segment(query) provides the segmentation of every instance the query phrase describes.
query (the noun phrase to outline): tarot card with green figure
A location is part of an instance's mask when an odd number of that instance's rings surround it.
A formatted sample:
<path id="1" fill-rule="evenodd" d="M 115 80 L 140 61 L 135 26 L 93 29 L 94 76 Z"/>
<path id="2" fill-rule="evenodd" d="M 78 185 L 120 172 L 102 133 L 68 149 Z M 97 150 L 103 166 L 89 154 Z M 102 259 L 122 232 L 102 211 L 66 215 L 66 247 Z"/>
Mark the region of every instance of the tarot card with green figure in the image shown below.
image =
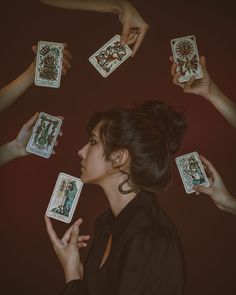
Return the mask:
<path id="1" fill-rule="evenodd" d="M 48 207 L 46 211 L 47 216 L 67 223 L 71 222 L 78 200 L 82 189 L 83 183 L 80 179 L 64 173 L 60 173 L 57 179 Z"/>
<path id="2" fill-rule="evenodd" d="M 180 156 L 175 159 L 181 178 L 186 192 L 188 194 L 195 192 L 193 188 L 194 184 L 195 185 L 209 186 L 209 181 L 205 172 L 203 165 L 197 152 L 192 152 L 187 154 Z"/>
<path id="3" fill-rule="evenodd" d="M 62 120 L 56 117 L 50 115 L 43 112 L 42 111 L 39 115 L 38 119 L 36 122 L 32 132 L 31 136 L 27 145 L 26 150 L 27 152 L 35 154 L 42 157 L 49 158 L 53 150 L 54 145 L 62 124 Z"/>

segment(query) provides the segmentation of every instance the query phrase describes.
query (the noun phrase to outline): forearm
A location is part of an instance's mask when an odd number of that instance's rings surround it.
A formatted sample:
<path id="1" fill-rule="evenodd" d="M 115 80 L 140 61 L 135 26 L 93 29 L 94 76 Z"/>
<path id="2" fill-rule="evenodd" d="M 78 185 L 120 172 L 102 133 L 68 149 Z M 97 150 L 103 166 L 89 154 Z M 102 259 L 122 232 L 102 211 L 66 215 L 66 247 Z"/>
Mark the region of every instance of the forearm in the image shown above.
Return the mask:
<path id="1" fill-rule="evenodd" d="M 1 146 L 0 147 L 0 165 L 2 165 L 20 156 L 20 155 L 17 148 L 15 141 L 14 140 Z"/>
<path id="2" fill-rule="evenodd" d="M 235 215 L 236 215 L 236 198 L 231 195 L 229 195 L 228 200 L 227 207 L 226 205 L 225 210 Z"/>
<path id="3" fill-rule="evenodd" d="M 101 12 L 114 13 L 119 14 L 123 6 L 128 2 L 124 0 L 40 0 L 42 3 L 48 5 L 61 8 L 65 8 L 77 10 L 81 10 L 92 11 Z"/>
<path id="4" fill-rule="evenodd" d="M 236 104 L 223 94 L 219 88 L 213 83 L 212 82 L 211 90 L 207 96 L 205 98 L 211 102 L 212 104 L 223 116 L 235 129 L 236 127 Z"/>
<path id="5" fill-rule="evenodd" d="M 0 90 L 0 112 L 9 106 L 23 93 L 33 84 L 34 78 L 34 71 L 31 66 L 17 78 L 13 81 L 4 87 Z"/>

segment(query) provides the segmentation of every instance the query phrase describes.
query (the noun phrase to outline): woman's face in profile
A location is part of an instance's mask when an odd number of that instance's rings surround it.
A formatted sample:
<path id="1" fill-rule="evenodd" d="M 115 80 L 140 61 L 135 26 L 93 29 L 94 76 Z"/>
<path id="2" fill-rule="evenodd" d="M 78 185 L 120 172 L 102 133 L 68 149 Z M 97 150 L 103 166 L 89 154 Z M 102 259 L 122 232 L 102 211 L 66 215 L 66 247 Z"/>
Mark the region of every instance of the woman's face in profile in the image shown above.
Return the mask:
<path id="1" fill-rule="evenodd" d="M 112 165 L 110 161 L 105 160 L 103 143 L 100 137 L 99 130 L 101 125 L 100 121 L 91 132 L 89 137 L 89 141 L 83 148 L 78 151 L 78 154 L 81 159 L 81 179 L 84 183 L 88 183 L 101 184 L 111 175 L 112 169 Z"/>

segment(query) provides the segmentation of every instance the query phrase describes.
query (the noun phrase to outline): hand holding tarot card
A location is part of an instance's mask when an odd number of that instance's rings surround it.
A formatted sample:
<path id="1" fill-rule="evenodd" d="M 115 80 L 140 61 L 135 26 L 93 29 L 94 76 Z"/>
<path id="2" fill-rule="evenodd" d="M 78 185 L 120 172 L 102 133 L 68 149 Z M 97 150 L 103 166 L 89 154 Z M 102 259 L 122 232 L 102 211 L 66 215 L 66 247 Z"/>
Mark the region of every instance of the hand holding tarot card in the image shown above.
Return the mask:
<path id="1" fill-rule="evenodd" d="M 131 50 L 127 44 L 123 45 L 119 44 L 121 39 L 120 35 L 116 35 L 102 47 L 93 54 L 89 59 L 90 63 L 98 70 L 101 75 L 105 78 L 109 75 L 120 65 L 129 57 L 133 54 Z"/>
<path id="2" fill-rule="evenodd" d="M 64 45 L 61 43 L 50 42 L 44 41 L 39 41 L 38 44 L 37 55 L 36 59 L 35 80 L 35 85 L 39 86 L 50 87 L 58 88 L 60 85 L 61 76 L 62 68 L 62 62 Z"/>
<path id="3" fill-rule="evenodd" d="M 35 154 L 42 157 L 49 158 L 53 150 L 54 145 L 62 124 L 62 120 L 56 117 L 49 115 L 45 113 L 41 112 L 33 128 L 33 130 L 28 143 L 26 149 L 27 152 Z"/>
<path id="4" fill-rule="evenodd" d="M 184 37 L 171 40 L 171 44 L 174 61 L 177 65 L 177 69 L 176 70 L 177 72 L 181 72 L 181 76 L 178 78 L 179 82 L 184 82 L 188 81 L 194 75 L 195 79 L 199 79 L 203 77 L 202 67 L 199 63 L 199 56 L 196 41 L 194 36 L 186 36 L 188 37 Z"/>
<path id="5" fill-rule="evenodd" d="M 59 220 L 63 222 L 70 223 L 72 219 L 83 185 L 82 181 L 79 179 L 64 173 L 60 173 L 58 177 L 47 209 L 46 214 L 49 217 Z"/>
<path id="6" fill-rule="evenodd" d="M 197 152 L 193 152 L 177 157 L 175 160 L 182 180 L 186 193 L 189 194 L 195 192 L 195 190 L 193 190 L 193 185 L 201 185 L 207 187 L 210 185 L 208 179 L 201 161 Z"/>

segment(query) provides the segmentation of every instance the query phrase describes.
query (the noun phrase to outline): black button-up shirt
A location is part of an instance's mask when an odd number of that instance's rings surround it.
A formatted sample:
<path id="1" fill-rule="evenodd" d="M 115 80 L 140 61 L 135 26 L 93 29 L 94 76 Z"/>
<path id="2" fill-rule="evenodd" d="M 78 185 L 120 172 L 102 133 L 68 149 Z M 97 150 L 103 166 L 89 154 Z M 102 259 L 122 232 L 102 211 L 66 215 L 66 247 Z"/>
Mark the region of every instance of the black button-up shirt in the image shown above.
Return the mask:
<path id="1" fill-rule="evenodd" d="M 184 277 L 184 261 L 178 235 L 172 222 L 157 203 L 153 194 L 148 192 L 142 191 L 133 199 L 128 204 L 116 218 L 109 209 L 95 221 L 95 233 L 93 242 L 84 266 L 84 280 L 72 280 L 64 288 L 63 295 L 179 295 L 183 293 Z M 112 236 L 112 243 L 110 253 L 104 265 L 100 268 L 101 263 L 110 233 Z"/>

